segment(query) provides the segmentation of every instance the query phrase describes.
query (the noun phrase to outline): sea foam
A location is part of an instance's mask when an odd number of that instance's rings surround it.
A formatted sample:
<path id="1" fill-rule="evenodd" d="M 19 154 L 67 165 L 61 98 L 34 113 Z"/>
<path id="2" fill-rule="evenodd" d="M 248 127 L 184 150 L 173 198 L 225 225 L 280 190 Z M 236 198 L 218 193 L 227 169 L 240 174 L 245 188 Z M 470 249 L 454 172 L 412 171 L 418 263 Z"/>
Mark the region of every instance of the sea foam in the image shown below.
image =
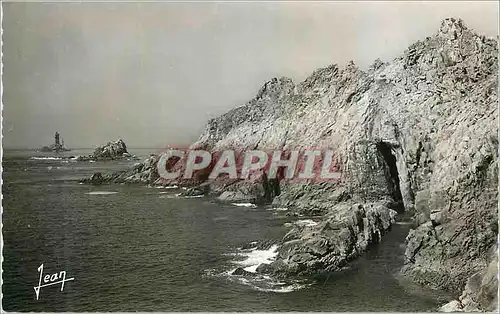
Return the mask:
<path id="1" fill-rule="evenodd" d="M 232 205 L 242 207 L 256 208 L 257 206 L 255 204 L 249 203 L 232 203 Z"/>
<path id="2" fill-rule="evenodd" d="M 277 245 L 273 245 L 267 250 L 259 250 L 255 248 L 251 249 L 247 252 L 242 252 L 238 255 L 246 257 L 243 261 L 236 261 L 233 263 L 243 266 L 248 266 L 244 268 L 246 271 L 255 273 L 258 266 L 263 263 L 270 263 L 274 260 L 278 253 L 277 251 L 278 247 Z"/>
<path id="3" fill-rule="evenodd" d="M 91 195 L 107 195 L 116 194 L 119 192 L 109 191 L 91 191 L 93 192 L 88 192 L 84 194 Z"/>
<path id="4" fill-rule="evenodd" d="M 34 160 L 60 160 L 63 158 L 59 157 L 32 157 L 29 159 Z"/>

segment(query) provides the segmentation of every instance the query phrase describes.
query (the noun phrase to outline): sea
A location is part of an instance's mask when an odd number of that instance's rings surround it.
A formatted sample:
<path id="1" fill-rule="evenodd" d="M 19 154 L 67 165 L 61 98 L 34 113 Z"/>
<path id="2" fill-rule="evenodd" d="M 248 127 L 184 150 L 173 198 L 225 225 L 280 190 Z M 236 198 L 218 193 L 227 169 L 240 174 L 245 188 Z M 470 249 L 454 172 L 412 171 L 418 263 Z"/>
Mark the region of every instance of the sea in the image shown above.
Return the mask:
<path id="1" fill-rule="evenodd" d="M 366 311 L 434 311 L 452 298 L 448 294 L 423 288 L 407 281 L 398 274 L 403 262 L 404 242 L 411 225 L 407 216 L 403 215 L 379 245 L 375 246 L 342 271 L 312 278 L 280 280 L 265 276 L 237 276 L 231 274 L 239 266 L 252 273 L 260 263 L 270 262 L 275 258 L 277 246 L 272 245 L 259 249 L 258 243 L 278 241 L 296 224 L 315 224 L 315 218 L 289 216 L 287 208 L 275 208 L 244 203 L 222 203 L 208 197 L 184 198 L 179 195 L 183 190 L 177 187 L 157 188 L 142 184 L 129 185 L 115 184 L 94 186 L 79 183 L 79 179 L 97 172 L 107 172 L 125 169 L 138 161 L 132 160 L 101 162 L 78 162 L 66 157 L 91 154 L 91 149 L 80 149 L 58 154 L 37 152 L 30 150 L 3 150 L 2 179 L 3 269 L 2 302 L 3 310 L 19 312 L 38 311 L 48 312 L 169 311 L 260 311 L 318 311 L 327 312 Z M 130 153 L 144 160 L 155 149 L 129 149 Z M 62 285 L 59 280 L 73 278 Z"/>

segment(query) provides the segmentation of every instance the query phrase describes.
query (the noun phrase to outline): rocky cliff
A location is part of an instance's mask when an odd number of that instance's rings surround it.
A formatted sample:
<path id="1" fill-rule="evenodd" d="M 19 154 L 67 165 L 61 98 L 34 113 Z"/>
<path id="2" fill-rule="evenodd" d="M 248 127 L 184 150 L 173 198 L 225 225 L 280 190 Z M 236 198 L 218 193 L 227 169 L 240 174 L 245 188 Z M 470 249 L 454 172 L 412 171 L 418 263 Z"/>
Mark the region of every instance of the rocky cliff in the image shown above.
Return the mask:
<path id="1" fill-rule="evenodd" d="M 461 20 L 451 18 L 443 21 L 435 34 L 413 44 L 397 58 L 387 63 L 378 60 L 364 72 L 351 62 L 343 68 L 333 65 L 316 71 L 304 81 L 296 84 L 287 78 L 276 78 L 266 83 L 251 101 L 219 117 L 209 121 L 204 132 L 193 146 L 220 151 L 224 149 L 296 149 L 304 147 L 329 147 L 334 148 L 341 162 L 342 181 L 333 183 L 279 183 L 279 191 L 272 201 L 276 207 L 288 207 L 299 214 L 320 217 L 319 224 L 294 228 L 281 242 L 278 258 L 270 265 L 264 265 L 257 270 L 279 276 L 300 275 L 340 269 L 372 244 L 379 242 L 390 228 L 398 211 L 412 212 L 417 226 L 408 234 L 403 273 L 417 282 L 439 288 L 460 292 L 471 277 L 484 273 L 491 262 L 498 232 L 497 213 L 498 185 L 498 94 L 498 43 L 467 28 Z M 200 192 L 220 195 L 225 192 L 262 197 L 267 189 L 258 187 L 261 183 L 238 182 L 229 185 L 216 182 L 206 182 Z M 127 178 L 144 178 L 143 182 L 154 182 L 158 177 L 152 158 L 133 170 L 107 177 L 107 181 L 123 181 Z M 490 309 L 489 295 L 476 304 L 478 309 Z M 497 290 L 482 289 L 482 294 Z"/>

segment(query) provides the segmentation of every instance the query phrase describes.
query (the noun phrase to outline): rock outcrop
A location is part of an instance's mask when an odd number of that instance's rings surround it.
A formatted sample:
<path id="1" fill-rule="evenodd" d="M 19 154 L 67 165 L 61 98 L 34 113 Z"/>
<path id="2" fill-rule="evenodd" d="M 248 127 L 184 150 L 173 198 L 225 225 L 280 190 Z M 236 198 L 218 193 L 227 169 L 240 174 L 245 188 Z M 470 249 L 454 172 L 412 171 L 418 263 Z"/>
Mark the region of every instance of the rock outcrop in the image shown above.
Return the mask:
<path id="1" fill-rule="evenodd" d="M 156 155 L 151 155 L 150 157 L 146 158 L 143 162 L 139 162 L 133 165 L 131 169 L 105 174 L 99 172 L 92 174 L 90 177 L 84 178 L 79 182 L 86 183 L 96 184 L 111 183 L 148 183 L 155 182 L 159 177 L 159 175 L 156 167 L 159 157 Z"/>
<path id="2" fill-rule="evenodd" d="M 202 193 L 243 198 L 271 199 L 274 206 L 291 208 L 303 215 L 320 216 L 320 222 L 315 226 L 296 227 L 283 239 L 276 261 L 260 269 L 279 276 L 304 274 L 341 269 L 346 263 L 380 240 L 389 229 L 397 210 L 413 212 L 417 227 L 408 234 L 403 273 L 417 282 L 439 288 L 460 292 L 471 277 L 484 272 L 492 261 L 490 252 L 495 245 L 498 232 L 497 212 L 498 190 L 498 81 L 498 43 L 467 28 L 461 20 L 451 18 L 443 21 L 435 34 L 411 45 L 402 55 L 387 63 L 377 60 L 364 72 L 351 62 L 342 68 L 336 65 L 317 70 L 303 82 L 296 84 L 287 78 L 276 78 L 266 83 L 250 102 L 209 121 L 204 132 L 192 147 L 219 151 L 230 149 L 288 150 L 314 146 L 335 149 L 343 176 L 340 182 L 304 183 L 278 182 L 278 189 L 263 186 L 263 180 L 226 182 L 219 180 L 206 182 Z M 133 170 L 133 178 L 141 178 L 150 183 L 160 183 L 157 174 L 152 176 L 155 165 L 143 169 L 144 163 Z M 132 176 L 130 171 L 109 180 L 119 181 Z M 270 196 L 266 190 L 280 191 Z"/>
<path id="3" fill-rule="evenodd" d="M 276 262 L 271 263 L 264 269 L 257 269 L 261 272 L 283 277 L 302 275 L 314 275 L 321 272 L 338 271 L 345 267 L 347 263 L 366 251 L 368 247 L 381 241 L 383 234 L 391 227 L 397 212 L 389 208 L 390 205 L 384 202 L 366 203 L 362 204 L 350 202 L 345 202 L 333 206 L 320 222 L 294 228 L 283 239 Z"/>
<path id="4" fill-rule="evenodd" d="M 92 154 L 85 156 L 80 156 L 76 157 L 76 161 L 86 161 L 91 160 L 96 161 L 109 160 L 113 160 L 125 158 L 135 158 L 135 156 L 130 155 L 127 150 L 125 142 L 121 139 L 114 142 L 109 142 L 102 146 L 97 147 Z"/>

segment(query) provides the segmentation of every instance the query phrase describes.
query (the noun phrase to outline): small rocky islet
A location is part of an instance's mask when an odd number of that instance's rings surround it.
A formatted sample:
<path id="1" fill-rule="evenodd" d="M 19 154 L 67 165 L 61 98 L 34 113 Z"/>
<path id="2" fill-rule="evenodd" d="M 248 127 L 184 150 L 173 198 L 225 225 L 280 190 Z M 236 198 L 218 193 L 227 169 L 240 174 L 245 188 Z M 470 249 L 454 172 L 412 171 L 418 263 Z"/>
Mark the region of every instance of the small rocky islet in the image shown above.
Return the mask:
<path id="1" fill-rule="evenodd" d="M 201 148 L 211 151 L 255 149 L 293 149 L 310 146 L 333 147 L 340 158 L 343 177 L 340 182 L 307 183 L 271 182 L 260 177 L 253 181 L 239 180 L 207 180 L 203 174 L 187 182 L 176 182 L 190 187 L 184 195 L 207 195 L 230 201 L 239 200 L 270 203 L 275 207 L 286 207 L 296 214 L 319 217 L 316 224 L 295 227 L 279 242 L 278 254 L 274 262 L 259 266 L 257 272 L 279 277 L 304 276 L 339 270 L 381 240 L 390 229 L 399 212 L 411 213 L 415 226 L 406 237 L 405 261 L 401 274 L 422 285 L 454 292 L 457 298 L 442 307 L 440 311 L 497 311 L 498 161 L 498 40 L 483 36 L 466 27 L 461 19 L 449 18 L 444 20 L 434 34 L 409 46 L 402 54 L 389 62 L 375 61 L 365 72 L 351 62 L 344 67 L 333 65 L 315 71 L 304 81 L 297 84 L 288 78 L 275 78 L 265 83 L 252 100 L 208 122 L 205 130 L 191 148 Z M 141 183 L 164 185 L 156 168 L 160 156 L 154 155 L 124 171 L 97 175 L 81 180 L 87 183 Z M 240 268 L 241 275 L 250 275 Z"/>
<path id="2" fill-rule="evenodd" d="M 116 141 L 111 141 L 104 145 L 96 147 L 92 154 L 85 156 L 77 156 L 73 158 L 77 161 L 106 161 L 124 159 L 133 159 L 137 160 L 138 158 L 132 155 L 128 152 L 127 147 L 125 143 L 121 138 Z"/>

